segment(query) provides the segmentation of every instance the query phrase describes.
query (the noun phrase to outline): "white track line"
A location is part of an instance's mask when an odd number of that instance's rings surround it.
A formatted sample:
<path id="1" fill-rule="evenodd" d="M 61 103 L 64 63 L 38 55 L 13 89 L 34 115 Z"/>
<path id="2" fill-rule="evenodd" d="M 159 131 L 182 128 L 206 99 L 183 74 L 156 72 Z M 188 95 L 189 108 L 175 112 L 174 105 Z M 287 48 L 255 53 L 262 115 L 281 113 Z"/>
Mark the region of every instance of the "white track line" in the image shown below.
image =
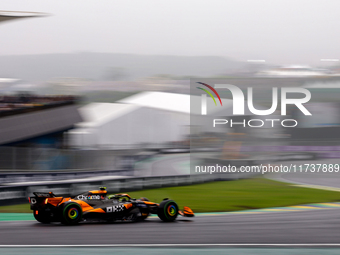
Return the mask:
<path id="1" fill-rule="evenodd" d="M 240 243 L 220 244 L 212 244 L 206 243 L 208 244 L 81 244 L 75 245 L 77 244 L 71 245 L 0 245 L 0 248 L 47 248 L 52 247 L 50 248 L 75 247 L 131 247 L 198 247 L 218 246 L 222 247 L 241 246 L 255 246 L 259 247 L 263 246 L 272 247 L 279 246 L 283 247 L 283 246 L 287 247 L 291 246 L 298 247 L 330 247 L 339 246 L 340 248 L 340 243 L 317 243 L 303 244 L 305 243 L 297 244 L 291 243 L 275 244 L 270 244 L 248 243 L 244 243 L 238 244 Z"/>

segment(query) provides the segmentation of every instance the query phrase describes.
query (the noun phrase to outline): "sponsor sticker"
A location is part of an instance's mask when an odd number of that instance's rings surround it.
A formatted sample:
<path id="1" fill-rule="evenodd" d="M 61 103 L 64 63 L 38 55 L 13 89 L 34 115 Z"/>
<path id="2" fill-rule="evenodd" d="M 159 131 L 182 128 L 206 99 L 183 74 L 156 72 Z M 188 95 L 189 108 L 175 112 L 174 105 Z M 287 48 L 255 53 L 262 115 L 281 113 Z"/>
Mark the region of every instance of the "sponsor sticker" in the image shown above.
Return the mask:
<path id="1" fill-rule="evenodd" d="M 83 200 L 88 200 L 97 199 L 101 199 L 100 195 L 90 195 L 86 196 L 84 195 L 80 195 L 76 197 L 78 198 L 76 199 Z"/>
<path id="2" fill-rule="evenodd" d="M 124 210 L 125 209 L 124 205 L 115 205 L 117 206 L 107 207 L 106 208 L 106 212 L 108 213 L 119 212 Z"/>

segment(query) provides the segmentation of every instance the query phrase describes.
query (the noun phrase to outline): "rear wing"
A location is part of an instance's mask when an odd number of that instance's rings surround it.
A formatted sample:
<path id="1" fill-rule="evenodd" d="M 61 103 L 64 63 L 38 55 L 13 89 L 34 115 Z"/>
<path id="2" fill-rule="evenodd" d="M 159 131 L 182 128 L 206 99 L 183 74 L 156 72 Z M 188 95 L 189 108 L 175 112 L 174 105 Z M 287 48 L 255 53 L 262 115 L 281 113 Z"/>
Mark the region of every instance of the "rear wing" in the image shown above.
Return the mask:
<path id="1" fill-rule="evenodd" d="M 52 192 L 46 193 L 48 192 L 43 193 L 45 192 L 34 192 L 32 193 L 36 196 L 34 197 L 50 198 L 56 197 L 56 195 Z"/>
<path id="2" fill-rule="evenodd" d="M 57 206 L 63 199 L 63 197 L 58 197 L 52 192 L 33 192 L 34 196 L 35 197 L 29 197 L 28 199 L 32 210 L 38 210 L 39 208 L 43 208 L 45 205 L 50 204 L 54 206 Z"/>

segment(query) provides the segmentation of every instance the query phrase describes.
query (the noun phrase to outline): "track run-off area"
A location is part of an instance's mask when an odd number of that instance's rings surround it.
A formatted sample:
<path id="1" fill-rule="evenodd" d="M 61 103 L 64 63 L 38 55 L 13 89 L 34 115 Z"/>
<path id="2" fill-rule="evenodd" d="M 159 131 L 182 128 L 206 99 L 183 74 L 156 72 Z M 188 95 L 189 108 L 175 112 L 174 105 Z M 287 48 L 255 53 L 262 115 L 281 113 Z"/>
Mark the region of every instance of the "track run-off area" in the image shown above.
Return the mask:
<path id="1" fill-rule="evenodd" d="M 177 245 L 245 245 L 249 244 L 260 245 L 283 245 L 338 246 L 340 238 L 340 203 L 324 203 L 319 204 L 267 209 L 225 213 L 202 213 L 191 219 L 179 217 L 177 221 L 168 223 L 162 221 L 156 217 L 151 217 L 142 222 L 132 223 L 125 222 L 117 223 L 104 223 L 86 222 L 73 226 L 65 226 L 57 223 L 53 224 L 42 224 L 30 219 L 28 214 L 23 214 L 24 220 L 4 218 L 6 214 L 0 215 L 0 230 L 1 236 L 0 245 L 37 245 L 126 245 L 153 245 L 158 244 Z"/>

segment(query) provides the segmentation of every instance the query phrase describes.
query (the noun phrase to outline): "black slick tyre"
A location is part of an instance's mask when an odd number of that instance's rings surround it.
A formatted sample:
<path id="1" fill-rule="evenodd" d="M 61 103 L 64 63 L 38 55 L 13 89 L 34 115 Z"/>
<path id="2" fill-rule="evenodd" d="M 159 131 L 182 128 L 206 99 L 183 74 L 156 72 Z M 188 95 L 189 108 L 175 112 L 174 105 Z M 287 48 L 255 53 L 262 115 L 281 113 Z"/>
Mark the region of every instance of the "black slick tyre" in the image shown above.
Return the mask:
<path id="1" fill-rule="evenodd" d="M 171 222 L 175 220 L 177 218 L 178 214 L 178 206 L 176 202 L 172 200 L 165 200 L 161 202 L 158 208 L 158 217 L 162 220 L 166 222 Z"/>
<path id="2" fill-rule="evenodd" d="M 74 225 L 78 223 L 82 218 L 82 208 L 76 203 L 70 203 L 63 205 L 61 209 L 61 222 L 66 225 Z"/>

